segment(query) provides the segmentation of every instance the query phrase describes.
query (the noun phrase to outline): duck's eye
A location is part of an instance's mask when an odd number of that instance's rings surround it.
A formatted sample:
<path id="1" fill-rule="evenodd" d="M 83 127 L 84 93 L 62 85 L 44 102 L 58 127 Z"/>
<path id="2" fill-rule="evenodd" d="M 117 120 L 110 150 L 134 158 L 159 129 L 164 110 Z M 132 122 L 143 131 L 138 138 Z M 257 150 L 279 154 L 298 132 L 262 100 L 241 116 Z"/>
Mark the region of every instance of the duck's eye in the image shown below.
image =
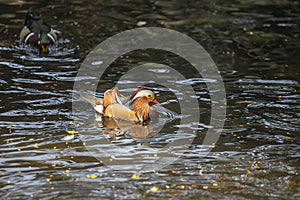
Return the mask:
<path id="1" fill-rule="evenodd" d="M 149 98 L 152 96 L 149 94 L 148 97 Z"/>

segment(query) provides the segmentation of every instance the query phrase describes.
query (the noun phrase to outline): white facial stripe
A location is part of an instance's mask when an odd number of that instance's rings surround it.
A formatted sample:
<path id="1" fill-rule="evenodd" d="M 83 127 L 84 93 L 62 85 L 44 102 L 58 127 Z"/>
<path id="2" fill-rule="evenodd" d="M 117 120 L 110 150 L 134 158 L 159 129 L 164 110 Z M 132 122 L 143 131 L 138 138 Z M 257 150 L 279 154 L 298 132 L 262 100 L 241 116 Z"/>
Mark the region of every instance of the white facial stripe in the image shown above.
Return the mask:
<path id="1" fill-rule="evenodd" d="M 55 39 L 49 32 L 47 35 L 53 42 L 54 43 L 55 43 Z"/>
<path id="2" fill-rule="evenodd" d="M 35 34 L 32 32 L 30 33 L 25 37 L 24 42 L 27 43 L 28 39 Z"/>
<path id="3" fill-rule="evenodd" d="M 146 97 L 150 94 L 151 96 L 153 92 L 149 90 L 143 90 L 139 91 L 134 97 L 133 100 L 134 100 L 140 97 L 146 96 Z"/>

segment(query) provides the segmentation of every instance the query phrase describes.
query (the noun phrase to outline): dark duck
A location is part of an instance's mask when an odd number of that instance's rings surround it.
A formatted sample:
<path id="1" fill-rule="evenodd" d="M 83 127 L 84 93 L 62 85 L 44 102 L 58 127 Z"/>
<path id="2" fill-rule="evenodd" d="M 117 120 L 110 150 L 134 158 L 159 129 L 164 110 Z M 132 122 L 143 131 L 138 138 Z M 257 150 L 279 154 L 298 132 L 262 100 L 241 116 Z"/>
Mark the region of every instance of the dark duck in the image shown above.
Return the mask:
<path id="1" fill-rule="evenodd" d="M 29 9 L 26 16 L 25 23 L 25 24 L 20 34 L 20 40 L 25 43 L 39 48 L 39 52 L 42 56 L 49 53 L 49 45 L 50 45 L 54 44 L 57 40 L 58 36 L 57 37 L 57 32 L 52 29 L 51 26 L 38 16 L 36 14 L 33 10 Z"/>

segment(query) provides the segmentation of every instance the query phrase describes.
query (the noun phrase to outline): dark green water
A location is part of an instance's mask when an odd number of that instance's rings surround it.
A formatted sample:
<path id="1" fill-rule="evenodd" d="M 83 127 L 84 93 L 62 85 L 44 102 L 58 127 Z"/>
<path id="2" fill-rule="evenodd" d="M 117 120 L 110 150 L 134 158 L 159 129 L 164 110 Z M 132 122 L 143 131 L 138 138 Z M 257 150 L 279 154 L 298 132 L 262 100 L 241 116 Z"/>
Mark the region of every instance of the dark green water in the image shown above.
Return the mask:
<path id="1" fill-rule="evenodd" d="M 0 1 L 0 176 L 0 194 L 2 199 L 139 199 L 143 198 L 156 199 L 300 199 L 300 135 L 299 93 L 300 9 L 299 1 L 273 1 L 269 0 L 255 1 L 134 1 L 54 1 L 50 3 L 43 1 Z M 190 69 L 188 63 L 174 55 L 159 51 L 135 51 L 117 60 L 113 65 L 117 70 L 110 72 L 111 77 L 101 83 L 100 95 L 104 89 L 112 87 L 124 71 L 138 63 L 148 61 L 162 63 L 183 70 L 188 78 L 185 82 L 192 85 L 196 92 L 200 107 L 201 121 L 186 125 L 187 129 L 193 130 L 195 139 L 185 152 L 174 149 L 175 155 L 182 155 L 178 160 L 163 169 L 132 176 L 137 173 L 131 166 L 101 164 L 85 147 L 80 134 L 76 134 L 73 140 L 62 140 L 73 127 L 72 100 L 73 84 L 80 65 L 91 50 L 105 39 L 123 31 L 138 27 L 139 25 L 169 28 L 186 34 L 201 44 L 212 57 L 221 73 L 225 85 L 227 100 L 227 114 L 224 128 L 218 141 L 210 153 L 203 158 L 202 140 L 208 128 L 211 104 L 209 93 L 202 79 L 192 79 L 194 73 Z M 26 12 L 31 6 L 57 30 L 61 31 L 61 37 L 57 46 L 52 48 L 49 56 L 40 58 L 35 51 L 18 44 L 18 34 L 23 25 Z M 174 120 L 165 126 L 163 134 L 148 138 L 147 142 L 128 138 L 122 138 L 112 141 L 129 153 L 125 158 L 132 161 L 143 151 L 150 154 L 174 139 L 178 120 Z M 157 99 L 170 109 L 178 112 L 179 108 L 173 94 L 160 87 L 156 87 Z M 88 115 L 83 118 L 91 124 L 91 132 L 97 132 L 95 140 L 103 138 L 103 130 L 95 125 L 93 115 Z M 92 112 L 92 107 L 86 104 L 86 108 Z M 152 158 L 145 158 L 145 163 L 150 162 Z"/>

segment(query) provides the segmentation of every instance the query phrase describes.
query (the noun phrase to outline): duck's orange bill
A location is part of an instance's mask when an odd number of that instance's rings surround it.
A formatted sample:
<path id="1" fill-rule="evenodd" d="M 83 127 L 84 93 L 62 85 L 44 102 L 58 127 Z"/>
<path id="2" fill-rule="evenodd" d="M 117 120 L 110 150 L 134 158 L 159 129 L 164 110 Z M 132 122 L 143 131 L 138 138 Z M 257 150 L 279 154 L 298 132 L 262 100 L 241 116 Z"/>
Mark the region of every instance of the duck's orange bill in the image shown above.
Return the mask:
<path id="1" fill-rule="evenodd" d="M 152 102 L 155 104 L 159 104 L 159 103 L 155 98 Z"/>
<path id="2" fill-rule="evenodd" d="M 41 52 L 44 53 L 48 53 L 48 45 L 46 45 L 42 44 L 41 47 Z"/>

